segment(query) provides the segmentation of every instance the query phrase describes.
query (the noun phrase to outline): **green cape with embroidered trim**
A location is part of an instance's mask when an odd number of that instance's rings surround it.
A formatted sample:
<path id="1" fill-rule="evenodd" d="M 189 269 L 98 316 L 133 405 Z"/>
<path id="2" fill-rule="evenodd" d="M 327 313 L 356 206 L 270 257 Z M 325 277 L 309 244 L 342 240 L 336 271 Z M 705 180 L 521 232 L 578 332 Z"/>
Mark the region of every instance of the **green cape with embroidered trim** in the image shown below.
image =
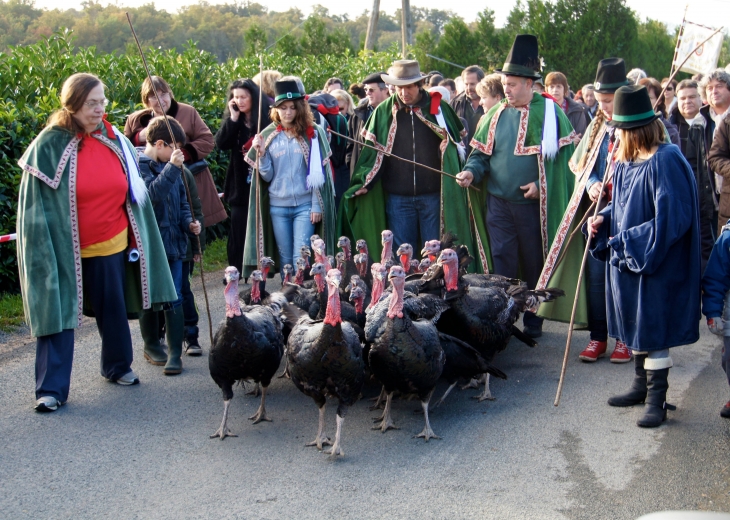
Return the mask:
<path id="1" fill-rule="evenodd" d="M 380 182 L 372 182 L 381 167 L 385 153 L 391 153 L 396 129 L 395 123 L 396 95 L 380 103 L 369 118 L 363 131 L 365 143 L 378 149 L 363 148 L 352 177 L 350 185 L 341 202 L 338 221 L 338 234 L 347 236 L 354 242 L 364 238 L 368 244 L 370 256 L 379 260 L 382 249 L 381 233 L 387 226 L 385 207 L 386 194 Z M 457 234 L 460 244 L 465 244 L 476 260 L 470 267 L 470 272 L 486 272 L 487 257 L 491 262 L 482 207 L 471 207 L 466 191 L 475 191 L 461 188 L 453 178 L 441 175 L 440 234 L 447 231 Z M 448 144 L 442 158 L 441 171 L 455 175 L 461 171 L 462 164 L 458 155 L 456 143 L 460 143 L 464 131 L 463 126 L 451 107 L 442 99 L 440 105 L 448 131 Z M 438 124 L 436 117 L 429 113 L 424 114 L 417 105 L 413 112 L 434 131 L 442 140 L 447 138 L 447 133 Z M 362 196 L 353 196 L 363 186 L 369 191 Z M 481 249 L 483 254 L 476 254 Z"/>
<path id="2" fill-rule="evenodd" d="M 280 261 L 270 216 L 268 187 L 270 183 L 259 179 L 255 172 L 251 180 L 247 226 L 243 263 L 243 277 L 248 278 L 252 271 L 259 269 L 257 251 L 258 244 L 258 255 L 271 257 L 274 261 L 276 268 L 269 271 L 269 277 L 280 271 Z M 336 246 L 336 237 L 334 189 L 330 158 L 332 154 L 323 129 L 315 124 L 325 176 L 325 183 L 319 190 L 319 203 L 323 211 L 322 220 L 315 225 L 315 231 L 325 242 L 328 254 L 335 254 Z M 279 131 L 276 123 L 272 123 L 261 132 L 266 149 Z M 261 181 L 259 203 L 259 230 L 257 239 L 256 226 L 256 184 Z M 245 157 L 246 162 L 255 169 L 256 166 L 256 151 L 252 148 Z M 308 152 L 310 144 L 310 140 L 299 137 L 300 143 Z M 305 160 L 308 161 L 309 153 L 305 153 Z"/>
<path id="3" fill-rule="evenodd" d="M 19 272 L 26 320 L 33 336 L 44 336 L 80 327 L 82 314 L 93 315 L 84 298 L 76 205 L 77 158 L 79 138 L 58 126 L 43 129 L 18 161 L 23 173 L 20 186 L 17 223 Z M 134 263 L 126 262 L 125 298 L 128 315 L 132 318 L 143 308 L 159 308 L 162 303 L 174 301 L 177 297 L 151 202 L 142 205 L 131 202 L 128 193 L 126 207 L 131 233 L 135 237 L 141 260 Z M 119 144 L 114 135 L 108 136 L 106 127 L 102 124 L 101 134 L 92 134 L 119 157 L 125 173 L 129 175 Z M 129 141 L 122 135 L 121 140 L 136 159 L 137 152 Z"/>

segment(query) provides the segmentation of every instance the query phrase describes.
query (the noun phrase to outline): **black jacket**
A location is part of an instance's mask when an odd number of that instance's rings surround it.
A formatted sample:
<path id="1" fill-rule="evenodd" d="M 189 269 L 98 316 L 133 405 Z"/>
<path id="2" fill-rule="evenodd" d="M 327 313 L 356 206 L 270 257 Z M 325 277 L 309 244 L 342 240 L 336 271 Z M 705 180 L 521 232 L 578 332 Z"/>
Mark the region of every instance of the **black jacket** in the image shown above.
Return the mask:
<path id="1" fill-rule="evenodd" d="M 346 162 L 349 167 L 350 175 L 353 173 L 361 152 L 363 140 L 361 133 L 364 128 L 368 118 L 372 113 L 374 109 L 372 109 L 367 98 L 360 101 L 353 114 L 350 118 L 348 124 L 348 130 L 349 136 L 358 142 L 349 141 L 346 152 Z"/>
<path id="2" fill-rule="evenodd" d="M 703 106 L 699 113 L 704 120 L 704 124 L 696 122 L 690 127 L 685 119 L 681 114 L 678 107 L 674 108 L 671 114 L 670 122 L 677 126 L 679 132 L 680 148 L 691 167 L 694 173 L 698 188 L 700 214 L 706 219 L 712 219 L 718 207 L 718 199 L 715 189 L 715 178 L 707 159 L 712 143 L 715 124 L 709 113 L 709 106 Z"/>
<path id="3" fill-rule="evenodd" d="M 478 121 L 485 114 L 481 105 L 479 105 L 475 111 L 471 105 L 471 101 L 466 97 L 466 93 L 462 92 L 451 100 L 450 104 L 458 116 L 462 119 L 462 123 L 466 122 L 465 127 L 467 131 L 466 144 L 467 144 L 466 151 L 468 157 L 472 149 L 470 143 L 476 131 Z M 471 113 L 475 114 L 474 118 L 469 117 Z M 480 117 L 475 117 L 477 113 Z"/>

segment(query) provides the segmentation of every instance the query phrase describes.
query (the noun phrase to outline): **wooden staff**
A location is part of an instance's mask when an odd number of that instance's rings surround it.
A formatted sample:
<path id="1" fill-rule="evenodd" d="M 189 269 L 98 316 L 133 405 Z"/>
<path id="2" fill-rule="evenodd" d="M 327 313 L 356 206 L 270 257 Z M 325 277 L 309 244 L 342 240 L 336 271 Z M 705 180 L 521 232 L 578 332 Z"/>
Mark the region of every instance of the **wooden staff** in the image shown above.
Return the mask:
<path id="1" fill-rule="evenodd" d="M 372 149 L 385 155 L 414 165 L 441 174 L 441 175 L 457 179 L 456 176 L 435 168 L 407 159 L 386 152 L 375 147 L 356 140 L 340 133 L 334 131 L 330 128 L 328 128 L 328 132 L 358 144 L 364 147 Z M 470 184 L 469 188 L 473 189 L 478 192 L 481 190 Z"/>
<path id="2" fill-rule="evenodd" d="M 167 115 L 164 109 L 158 92 L 156 88 L 145 57 L 131 20 L 129 13 L 127 11 L 126 15 L 130 28 L 138 49 L 148 78 L 154 94 L 161 109 L 163 109 L 163 117 L 169 132 L 172 141 L 173 149 L 177 149 L 177 144 Z M 201 253 L 200 270 L 202 286 L 204 294 L 207 315 L 209 327 L 209 336 L 211 348 L 213 344 L 212 321 L 210 312 L 209 303 L 204 277 L 204 273 L 202 257 L 203 252 L 199 235 L 194 235 L 197 242 L 198 249 Z M 183 170 L 181 174 L 184 185 L 192 217 L 195 218 L 193 211 L 193 204 L 189 186 Z"/>
<path id="3" fill-rule="evenodd" d="M 261 268 L 261 258 L 262 254 L 260 246 L 263 233 L 261 228 L 260 213 L 260 154 L 257 148 L 255 176 L 256 174 L 255 205 L 256 242 L 257 267 Z M 259 55 L 260 67 L 260 74 L 259 74 L 261 85 L 259 88 L 258 113 L 257 132 L 257 136 L 260 136 L 261 128 L 261 118 L 263 83 L 263 59 L 262 54 Z"/>
<path id="4" fill-rule="evenodd" d="M 591 240 L 589 237 L 586 243 L 576 288 L 575 296 L 570 321 L 568 334 L 559 383 L 554 403 L 557 408 L 559 404 L 562 392 L 572 338 L 575 317 L 580 290 Z M 665 91 L 667 86 L 693 54 L 716 34 L 722 30 L 722 27 L 717 30 L 705 40 L 696 46 L 694 50 L 688 54 L 680 65 L 674 70 L 657 100 L 653 108 L 655 108 Z M 604 192 L 605 185 L 610 168 L 607 166 L 602 183 L 602 188 L 599 194 L 593 214 L 594 219 L 599 211 L 600 203 Z M 610 165 L 611 158 L 610 154 L 608 160 Z"/>

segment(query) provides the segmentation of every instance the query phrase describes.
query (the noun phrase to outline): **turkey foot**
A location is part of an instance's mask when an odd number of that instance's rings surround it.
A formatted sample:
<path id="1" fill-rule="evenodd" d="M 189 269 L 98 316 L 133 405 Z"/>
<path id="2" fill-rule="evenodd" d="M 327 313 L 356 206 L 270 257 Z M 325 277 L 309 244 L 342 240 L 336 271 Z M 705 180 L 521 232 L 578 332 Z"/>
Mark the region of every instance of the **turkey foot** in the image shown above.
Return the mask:
<path id="1" fill-rule="evenodd" d="M 224 412 L 222 421 L 221 425 L 217 431 L 212 435 L 210 435 L 210 439 L 218 437 L 222 440 L 226 437 L 237 437 L 237 435 L 233 434 L 227 426 L 228 411 L 230 403 L 230 399 L 224 402 Z"/>
<path id="2" fill-rule="evenodd" d="M 345 453 L 341 447 L 340 439 L 341 441 L 341 433 L 342 425 L 344 421 L 344 417 L 342 417 L 338 414 L 336 417 L 336 430 L 335 441 L 331 448 L 325 451 L 324 453 L 329 454 L 331 458 L 335 458 L 338 456 L 344 457 Z"/>
<path id="3" fill-rule="evenodd" d="M 319 422 L 317 435 L 314 441 L 305 444 L 306 447 L 316 446 L 322 452 L 323 445 L 332 445 L 331 441 L 324 432 L 325 424 L 325 406 L 323 405 L 319 410 Z"/>
<path id="4" fill-rule="evenodd" d="M 455 381 L 454 383 L 450 385 L 443 395 L 436 404 L 435 407 L 436 408 L 440 406 L 451 391 L 456 385 L 457 384 Z"/>
<path id="5" fill-rule="evenodd" d="M 259 383 L 255 383 L 254 389 L 246 393 L 246 395 L 254 395 L 252 396 L 257 397 L 262 394 L 260 394 L 260 390 L 261 388 Z"/>
<path id="6" fill-rule="evenodd" d="M 442 439 L 435 434 L 431 428 L 429 418 L 428 412 L 429 406 L 429 402 L 434 390 L 432 390 L 427 399 L 421 402 L 425 419 L 425 425 L 423 431 L 413 438 L 424 438 L 427 443 L 431 438 L 436 439 Z"/>
<path id="7" fill-rule="evenodd" d="M 387 395 L 385 407 L 382 417 L 375 420 L 381 420 L 380 424 L 376 425 L 372 429 L 376 430 L 380 429 L 383 433 L 390 429 L 399 429 L 393 422 L 390 415 L 393 392 Z"/>
<path id="8" fill-rule="evenodd" d="M 289 370 L 289 365 L 288 358 L 286 361 L 285 368 L 284 372 L 280 375 L 276 377 L 278 378 L 284 378 L 291 379 L 291 376 Z"/>
<path id="9" fill-rule="evenodd" d="M 249 420 L 253 420 L 253 424 L 257 424 L 262 421 L 266 421 L 271 422 L 272 420 L 266 415 L 265 406 L 265 399 L 266 395 L 267 387 L 263 387 L 261 401 L 260 405 L 257 411 L 253 416 L 249 417 Z"/>
<path id="10" fill-rule="evenodd" d="M 383 401 L 386 396 L 386 392 L 384 386 L 383 386 L 379 395 L 375 398 L 371 398 L 370 400 L 375 401 L 373 405 L 368 408 L 371 410 L 382 409 L 383 407 Z M 382 417 L 378 419 L 378 420 L 382 419 Z"/>
<path id="11" fill-rule="evenodd" d="M 477 378 L 472 378 L 469 383 L 461 387 L 462 390 L 466 389 L 475 388 L 479 388 L 479 385 L 485 383 L 485 378 L 483 374 L 481 377 Z"/>
<path id="12" fill-rule="evenodd" d="M 477 396 L 472 396 L 472 399 L 476 399 L 480 402 L 487 400 L 495 400 L 495 397 L 492 396 L 490 389 L 490 374 L 486 374 L 485 387 L 483 393 Z"/>

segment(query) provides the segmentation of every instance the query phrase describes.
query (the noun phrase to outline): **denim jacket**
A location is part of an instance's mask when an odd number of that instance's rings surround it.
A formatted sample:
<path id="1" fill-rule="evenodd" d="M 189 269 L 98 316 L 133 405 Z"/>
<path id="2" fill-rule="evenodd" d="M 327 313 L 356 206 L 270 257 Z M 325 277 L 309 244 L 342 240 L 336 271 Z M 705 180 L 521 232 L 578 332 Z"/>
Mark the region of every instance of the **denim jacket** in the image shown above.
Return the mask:
<path id="1" fill-rule="evenodd" d="M 181 169 L 169 163 L 158 163 L 142 153 L 139 156 L 140 170 L 148 189 L 168 261 L 184 260 L 186 256 L 189 232 L 189 226 L 192 221 L 192 217 L 186 196 L 185 187 L 181 175 Z"/>
<path id="2" fill-rule="evenodd" d="M 306 185 L 307 165 L 302 147 L 297 137 L 289 137 L 286 132 L 280 132 L 272 141 L 260 161 L 260 175 L 263 180 L 270 183 L 268 188 L 271 206 L 294 207 L 311 202 L 311 212 L 316 213 L 322 212 L 315 190 L 308 190 Z"/>

